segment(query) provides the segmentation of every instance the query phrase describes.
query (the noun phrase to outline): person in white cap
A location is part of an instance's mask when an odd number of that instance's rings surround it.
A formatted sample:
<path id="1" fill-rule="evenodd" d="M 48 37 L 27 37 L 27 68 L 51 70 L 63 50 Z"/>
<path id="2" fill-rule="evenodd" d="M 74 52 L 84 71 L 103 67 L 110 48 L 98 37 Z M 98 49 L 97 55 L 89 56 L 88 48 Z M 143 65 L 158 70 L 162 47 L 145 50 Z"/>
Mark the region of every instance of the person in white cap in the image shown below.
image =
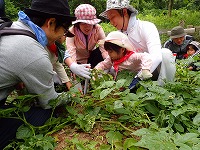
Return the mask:
<path id="1" fill-rule="evenodd" d="M 130 41 L 127 36 L 123 33 L 119 31 L 113 31 L 109 33 L 105 39 L 100 41 L 99 44 L 103 44 L 105 49 L 108 53 L 109 57 L 108 57 L 103 61 L 98 64 L 95 68 L 96 69 L 106 70 L 111 68 L 113 65 L 115 72 L 116 72 L 115 77 L 116 78 L 118 71 L 124 70 L 128 70 L 139 75 L 137 76 L 144 80 L 152 77 L 152 74 L 150 73 L 150 69 L 152 65 L 152 61 L 150 55 L 147 53 L 138 53 L 133 51 L 135 51 Z"/>
<path id="2" fill-rule="evenodd" d="M 195 60 L 192 59 L 193 57 L 200 54 L 200 43 L 196 41 L 193 41 L 187 45 L 186 50 L 187 52 L 184 56 L 185 59 L 188 59 L 187 63 L 188 65 L 187 64 L 188 69 L 194 71 L 198 71 L 200 70 L 200 66 L 197 64 L 195 64 Z M 198 59 L 197 61 L 199 62 Z"/>
<path id="3" fill-rule="evenodd" d="M 105 59 L 108 55 L 104 48 L 101 46 L 98 47 L 97 44 L 98 41 L 105 38 L 105 34 L 101 26 L 98 24 L 101 20 L 96 17 L 96 9 L 92 6 L 89 4 L 80 4 L 75 10 L 75 12 L 76 20 L 72 22 L 73 26 L 68 30 L 75 35 L 73 38 L 66 37 L 66 46 L 67 50 L 72 58 L 72 60 L 78 63 L 79 64 L 87 64 L 85 63 L 91 64 L 91 68 L 92 68 L 97 65 L 96 64 Z"/>
<path id="4" fill-rule="evenodd" d="M 106 10 L 99 15 L 102 16 L 110 20 L 110 23 L 116 28 L 127 35 L 130 40 L 132 44 L 137 50 L 137 52 L 146 52 L 150 54 L 153 62 L 153 64 L 150 70 L 154 75 L 154 77 L 156 77 L 156 73 L 158 78 L 153 79 L 158 80 L 161 85 L 164 83 L 165 79 L 169 81 L 173 81 L 175 73 L 176 68 L 175 67 L 175 61 L 174 57 L 172 53 L 169 49 L 161 49 L 161 44 L 159 35 L 158 31 L 156 27 L 153 23 L 147 21 L 143 21 L 136 18 L 138 11 L 130 5 L 129 4 L 129 0 L 107 0 L 107 3 Z"/>

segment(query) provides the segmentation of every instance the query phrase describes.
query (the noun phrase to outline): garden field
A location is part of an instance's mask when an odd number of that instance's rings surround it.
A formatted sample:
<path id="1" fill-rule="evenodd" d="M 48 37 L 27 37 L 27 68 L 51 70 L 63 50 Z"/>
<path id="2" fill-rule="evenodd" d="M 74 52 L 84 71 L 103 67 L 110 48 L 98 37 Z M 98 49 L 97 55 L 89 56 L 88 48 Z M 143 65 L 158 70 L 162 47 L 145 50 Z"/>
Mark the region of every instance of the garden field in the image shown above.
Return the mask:
<path id="1" fill-rule="evenodd" d="M 128 86 L 134 76 L 126 71 L 120 72 L 115 82 L 110 75 L 94 70 L 92 72 L 92 78 L 90 82 L 89 90 L 85 96 L 76 88 L 72 88 L 68 93 L 70 102 L 66 105 L 55 109 L 54 111 L 58 117 L 52 117 L 43 127 L 34 127 L 27 123 L 22 114 L 29 109 L 27 103 L 31 102 L 35 96 L 30 95 L 19 97 L 13 103 L 18 108 L 1 111 L 0 115 L 4 117 L 12 117 L 11 114 L 17 114 L 20 119 L 24 120 L 26 126 L 19 127 L 17 134 L 17 140 L 13 141 L 6 149 L 12 148 L 21 149 L 54 149 L 59 150 L 63 149 L 67 150 L 71 149 L 78 150 L 141 150 L 145 149 L 154 150 L 199 150 L 200 148 L 200 98 L 200 74 L 196 71 L 189 71 L 185 67 L 185 60 L 177 62 L 177 70 L 174 82 L 168 82 L 163 86 L 159 86 L 157 81 L 140 81 L 137 90 L 132 94 L 128 88 Z M 195 57 L 194 61 L 199 60 L 199 57 Z M 51 106 L 56 105 L 55 100 Z"/>

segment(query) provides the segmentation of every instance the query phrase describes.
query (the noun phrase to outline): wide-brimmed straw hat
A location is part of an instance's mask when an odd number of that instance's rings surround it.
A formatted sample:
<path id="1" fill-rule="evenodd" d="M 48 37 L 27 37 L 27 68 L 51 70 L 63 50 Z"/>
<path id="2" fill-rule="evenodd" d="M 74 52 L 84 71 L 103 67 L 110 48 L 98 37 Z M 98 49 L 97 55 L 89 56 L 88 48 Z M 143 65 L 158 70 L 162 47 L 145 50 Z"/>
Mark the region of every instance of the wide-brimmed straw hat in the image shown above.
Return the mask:
<path id="1" fill-rule="evenodd" d="M 100 16 L 104 17 L 104 18 L 108 19 L 107 17 L 107 13 L 109 10 L 116 9 L 121 9 L 126 8 L 136 15 L 138 14 L 138 12 L 134 7 L 129 4 L 131 2 L 128 0 L 107 0 L 106 9 L 105 11 L 100 14 Z"/>
<path id="2" fill-rule="evenodd" d="M 89 24 L 93 25 L 98 24 L 101 20 L 96 17 L 96 10 L 92 5 L 88 4 L 82 4 L 78 6 L 75 10 L 76 21 L 73 21 L 72 24 L 75 24 L 80 22 Z"/>
<path id="3" fill-rule="evenodd" d="M 181 26 L 177 26 L 173 28 L 172 28 L 170 36 L 171 39 L 175 38 L 179 38 L 185 36 L 186 34 L 186 32 L 185 32 L 183 27 Z"/>
<path id="4" fill-rule="evenodd" d="M 44 17 L 50 17 L 58 19 L 64 22 L 68 22 L 70 23 L 76 19 L 75 17 L 70 15 L 70 11 L 69 7 L 68 2 L 67 0 L 32 0 L 31 7 L 29 8 L 27 8 L 23 11 L 28 15 Z"/>
<path id="5" fill-rule="evenodd" d="M 115 44 L 119 46 L 127 49 L 128 50 L 132 50 L 130 51 L 134 50 L 133 46 L 127 36 L 123 33 L 119 31 L 113 31 L 111 32 L 110 32 L 104 40 L 99 40 L 98 44 L 102 45 L 106 42 L 109 42 Z"/>

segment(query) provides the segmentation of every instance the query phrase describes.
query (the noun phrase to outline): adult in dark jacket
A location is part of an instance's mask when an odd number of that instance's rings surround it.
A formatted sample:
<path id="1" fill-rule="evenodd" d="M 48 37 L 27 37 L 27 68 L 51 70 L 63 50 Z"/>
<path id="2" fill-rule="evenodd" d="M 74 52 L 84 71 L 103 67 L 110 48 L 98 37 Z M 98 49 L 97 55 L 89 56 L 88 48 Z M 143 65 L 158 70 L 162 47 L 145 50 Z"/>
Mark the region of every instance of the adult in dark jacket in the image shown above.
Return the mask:
<path id="1" fill-rule="evenodd" d="M 169 49 L 176 55 L 176 59 L 183 59 L 185 54 L 187 53 L 186 50 L 187 45 L 192 41 L 195 39 L 192 36 L 188 35 L 186 35 L 186 32 L 185 32 L 183 27 L 181 26 L 177 26 L 175 27 L 171 30 L 171 32 L 170 39 L 165 42 L 163 46 L 164 48 L 168 48 Z"/>

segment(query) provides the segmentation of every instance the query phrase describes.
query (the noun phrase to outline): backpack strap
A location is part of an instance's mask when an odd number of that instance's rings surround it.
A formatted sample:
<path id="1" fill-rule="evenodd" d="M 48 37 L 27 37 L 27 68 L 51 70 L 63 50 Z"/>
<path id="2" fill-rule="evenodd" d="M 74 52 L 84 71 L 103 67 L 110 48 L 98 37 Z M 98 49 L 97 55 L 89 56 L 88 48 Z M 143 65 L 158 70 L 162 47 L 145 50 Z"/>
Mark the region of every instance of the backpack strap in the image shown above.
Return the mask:
<path id="1" fill-rule="evenodd" d="M 12 23 L 13 23 L 9 18 L 5 17 L 0 17 L 0 38 L 1 36 L 12 35 L 25 35 L 30 37 L 36 40 L 37 42 L 37 39 L 35 35 L 30 31 L 22 29 L 19 29 L 11 28 Z"/>
<path id="2" fill-rule="evenodd" d="M 10 35 L 25 35 L 30 37 L 36 40 L 37 42 L 37 39 L 35 35 L 30 31 L 22 29 L 18 29 L 6 27 L 2 28 L 4 29 L 0 29 L 0 38 L 1 36 Z"/>

